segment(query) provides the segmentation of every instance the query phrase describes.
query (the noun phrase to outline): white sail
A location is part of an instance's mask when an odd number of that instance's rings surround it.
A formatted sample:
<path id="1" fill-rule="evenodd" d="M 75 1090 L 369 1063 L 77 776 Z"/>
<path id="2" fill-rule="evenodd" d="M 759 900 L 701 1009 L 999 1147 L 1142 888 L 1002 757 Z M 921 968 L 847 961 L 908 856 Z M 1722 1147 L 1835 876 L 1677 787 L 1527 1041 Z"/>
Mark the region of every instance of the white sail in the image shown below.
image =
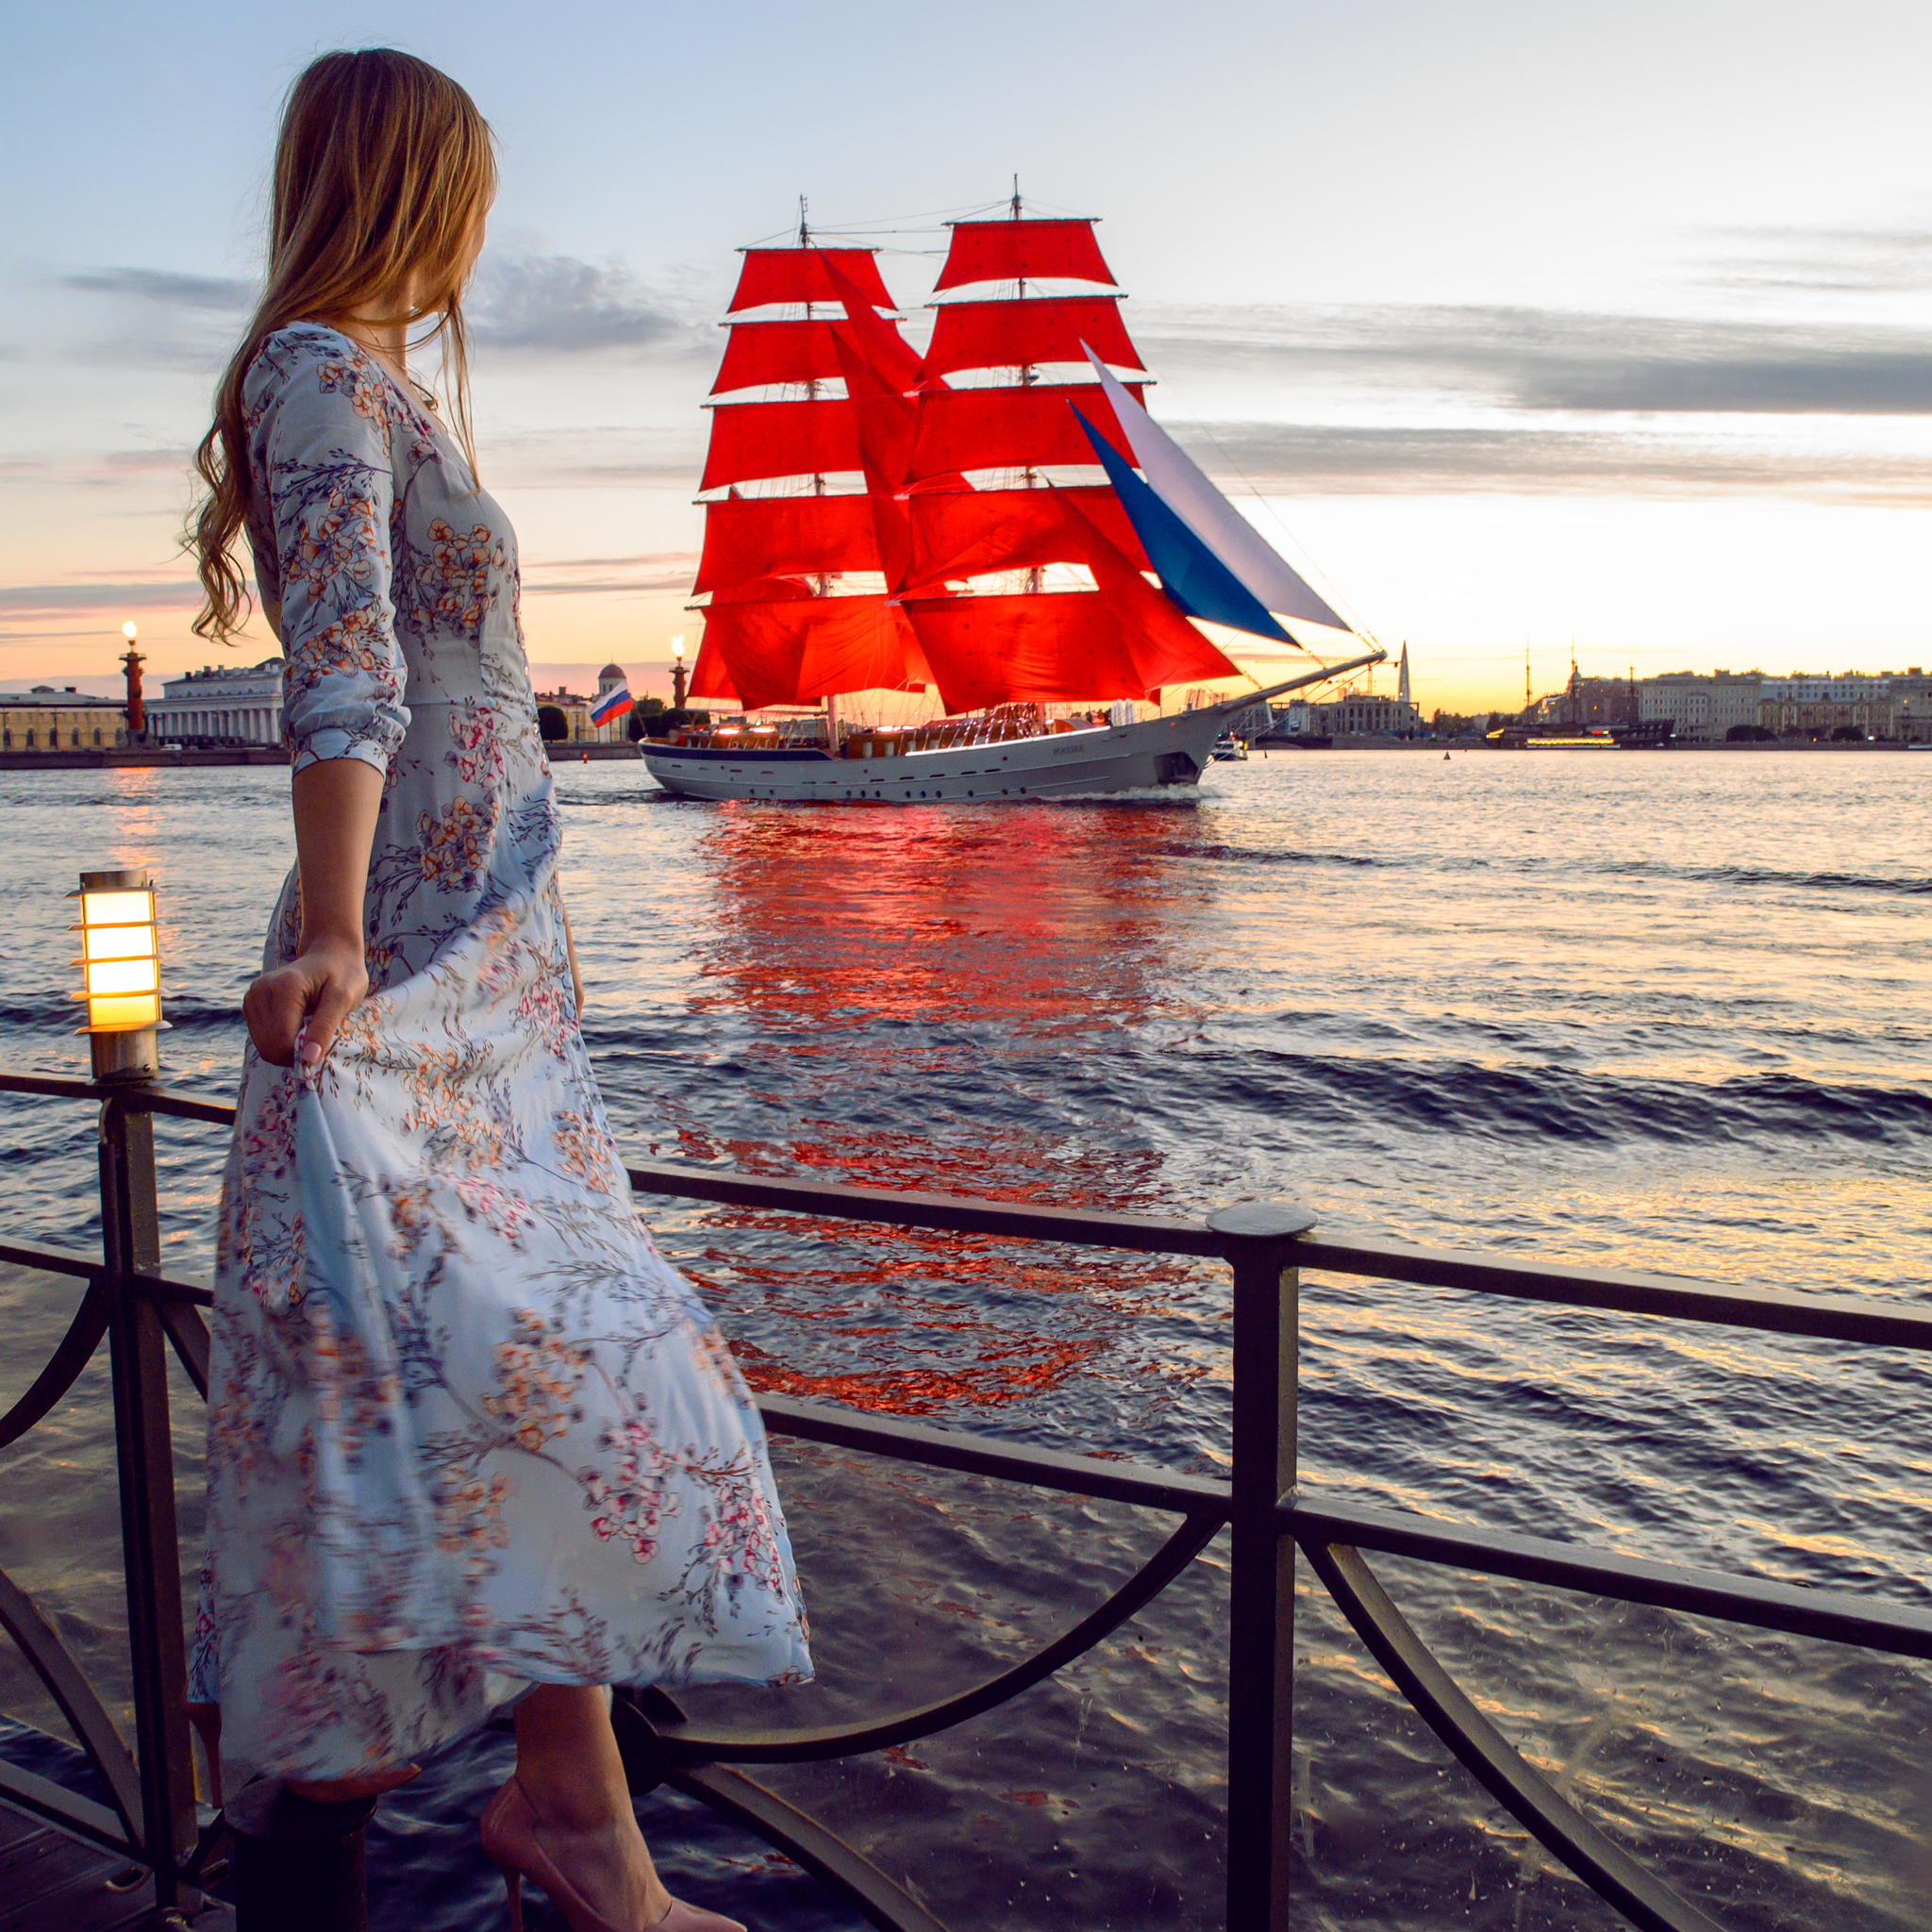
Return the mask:
<path id="1" fill-rule="evenodd" d="M 1082 343 L 1149 486 L 1268 610 L 1291 618 L 1344 630 L 1352 628 L 1248 524 L 1206 475 L 1140 406 L 1087 345 Z"/>

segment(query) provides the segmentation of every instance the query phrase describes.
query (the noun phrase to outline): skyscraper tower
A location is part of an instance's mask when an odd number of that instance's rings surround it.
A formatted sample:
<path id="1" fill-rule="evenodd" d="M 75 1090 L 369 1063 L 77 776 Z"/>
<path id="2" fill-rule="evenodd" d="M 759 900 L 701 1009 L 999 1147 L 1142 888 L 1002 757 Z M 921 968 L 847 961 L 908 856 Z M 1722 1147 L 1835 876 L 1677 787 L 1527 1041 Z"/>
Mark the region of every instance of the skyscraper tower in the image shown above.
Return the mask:
<path id="1" fill-rule="evenodd" d="M 1411 706 L 1410 675 L 1406 640 L 1403 644 L 1399 663 L 1397 699 L 1399 705 L 1406 708 Z"/>

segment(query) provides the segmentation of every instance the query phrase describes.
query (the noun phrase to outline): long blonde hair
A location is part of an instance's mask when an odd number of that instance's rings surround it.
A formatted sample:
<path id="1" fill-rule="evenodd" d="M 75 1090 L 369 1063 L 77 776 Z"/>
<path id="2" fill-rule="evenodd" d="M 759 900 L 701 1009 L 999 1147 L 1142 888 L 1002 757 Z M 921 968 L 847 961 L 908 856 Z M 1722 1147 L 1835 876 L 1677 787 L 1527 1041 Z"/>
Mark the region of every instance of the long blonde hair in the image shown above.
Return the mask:
<path id="1" fill-rule="evenodd" d="M 302 71 L 286 98 L 275 152 L 268 269 L 262 296 L 217 389 L 213 424 L 196 452 L 195 465 L 208 489 L 188 531 L 206 601 L 192 630 L 224 643 L 246 621 L 251 607 L 246 579 L 232 551 L 251 508 L 252 491 L 242 394 L 247 373 L 267 336 L 295 320 L 341 321 L 360 305 L 398 302 L 412 270 L 420 278 L 412 318 L 434 318 L 416 348 L 440 341 L 451 426 L 475 472 L 469 393 L 468 336 L 460 305 L 471 238 L 494 195 L 497 176 L 491 132 L 464 89 L 427 62 L 391 48 L 324 54 Z"/>

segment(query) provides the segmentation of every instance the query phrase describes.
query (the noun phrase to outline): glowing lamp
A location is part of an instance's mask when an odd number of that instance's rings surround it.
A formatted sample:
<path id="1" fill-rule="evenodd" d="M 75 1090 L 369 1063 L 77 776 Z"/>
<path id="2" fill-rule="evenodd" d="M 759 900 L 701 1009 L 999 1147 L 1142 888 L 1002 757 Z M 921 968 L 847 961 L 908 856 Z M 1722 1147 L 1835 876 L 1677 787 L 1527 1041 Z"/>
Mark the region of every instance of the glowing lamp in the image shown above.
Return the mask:
<path id="1" fill-rule="evenodd" d="M 122 625 L 122 633 L 125 639 L 131 644 L 138 639 L 138 625 L 132 620 L 128 620 Z"/>
<path id="2" fill-rule="evenodd" d="M 681 661 L 685 652 L 686 640 L 683 634 L 672 637 L 671 643 L 674 658 Z"/>
<path id="3" fill-rule="evenodd" d="M 158 1070 L 156 1033 L 165 1023 L 161 1020 L 155 895 L 151 876 L 144 868 L 81 873 L 79 891 L 67 896 L 79 901 L 80 957 L 74 962 L 81 969 L 82 986 L 74 996 L 85 1003 L 86 1022 L 77 1031 L 90 1036 L 94 1078 L 151 1078 Z"/>

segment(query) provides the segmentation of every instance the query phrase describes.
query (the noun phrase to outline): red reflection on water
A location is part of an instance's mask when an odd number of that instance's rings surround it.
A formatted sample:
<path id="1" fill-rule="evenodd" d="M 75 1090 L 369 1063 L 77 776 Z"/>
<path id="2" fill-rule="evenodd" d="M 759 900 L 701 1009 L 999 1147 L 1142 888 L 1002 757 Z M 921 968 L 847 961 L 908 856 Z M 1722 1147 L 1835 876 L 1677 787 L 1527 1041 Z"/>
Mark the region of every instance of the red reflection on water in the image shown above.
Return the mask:
<path id="1" fill-rule="evenodd" d="M 689 1124 L 678 1131 L 681 1153 L 758 1173 L 813 1173 L 864 1186 L 964 1193 L 990 1199 L 1151 1211 L 1162 1205 L 1160 1153 L 1097 1126 L 1058 1126 L 1056 1100 L 1092 1055 L 1161 1012 L 1185 970 L 1174 954 L 1200 925 L 1207 872 L 1176 862 L 1184 842 L 1172 808 L 1018 809 L 994 812 L 720 810 L 701 849 L 718 911 L 698 938 L 699 1011 L 749 1016 L 769 1035 L 770 1091 L 785 1125 L 774 1139 L 715 1138 Z M 1177 1261 L 872 1225 L 820 1227 L 795 1218 L 723 1211 L 707 1224 L 725 1236 L 694 1272 L 740 1312 L 757 1307 L 760 1336 L 786 1336 L 784 1350 L 738 1344 L 747 1377 L 758 1389 L 911 1414 L 1032 1400 L 1121 1352 L 1138 1317 L 1166 1305 L 1191 1279 Z M 854 1116 L 882 1107 L 917 1128 L 856 1126 Z M 1150 1365 L 1144 1373 L 1193 1377 L 1194 1365 Z M 1024 1055 L 1032 1101 L 1007 1072 Z"/>
<path id="2" fill-rule="evenodd" d="M 1136 1023 L 1167 995 L 1167 952 L 1205 897 L 1201 870 L 1174 863 L 1174 808 L 1014 808 L 976 812 L 911 809 L 791 812 L 724 809 L 701 855 L 714 872 L 722 918 L 705 940 L 699 1010 L 719 1001 L 757 1013 L 770 1009 L 830 1031 L 903 1019 L 1018 1021 L 1032 1028 Z"/>

